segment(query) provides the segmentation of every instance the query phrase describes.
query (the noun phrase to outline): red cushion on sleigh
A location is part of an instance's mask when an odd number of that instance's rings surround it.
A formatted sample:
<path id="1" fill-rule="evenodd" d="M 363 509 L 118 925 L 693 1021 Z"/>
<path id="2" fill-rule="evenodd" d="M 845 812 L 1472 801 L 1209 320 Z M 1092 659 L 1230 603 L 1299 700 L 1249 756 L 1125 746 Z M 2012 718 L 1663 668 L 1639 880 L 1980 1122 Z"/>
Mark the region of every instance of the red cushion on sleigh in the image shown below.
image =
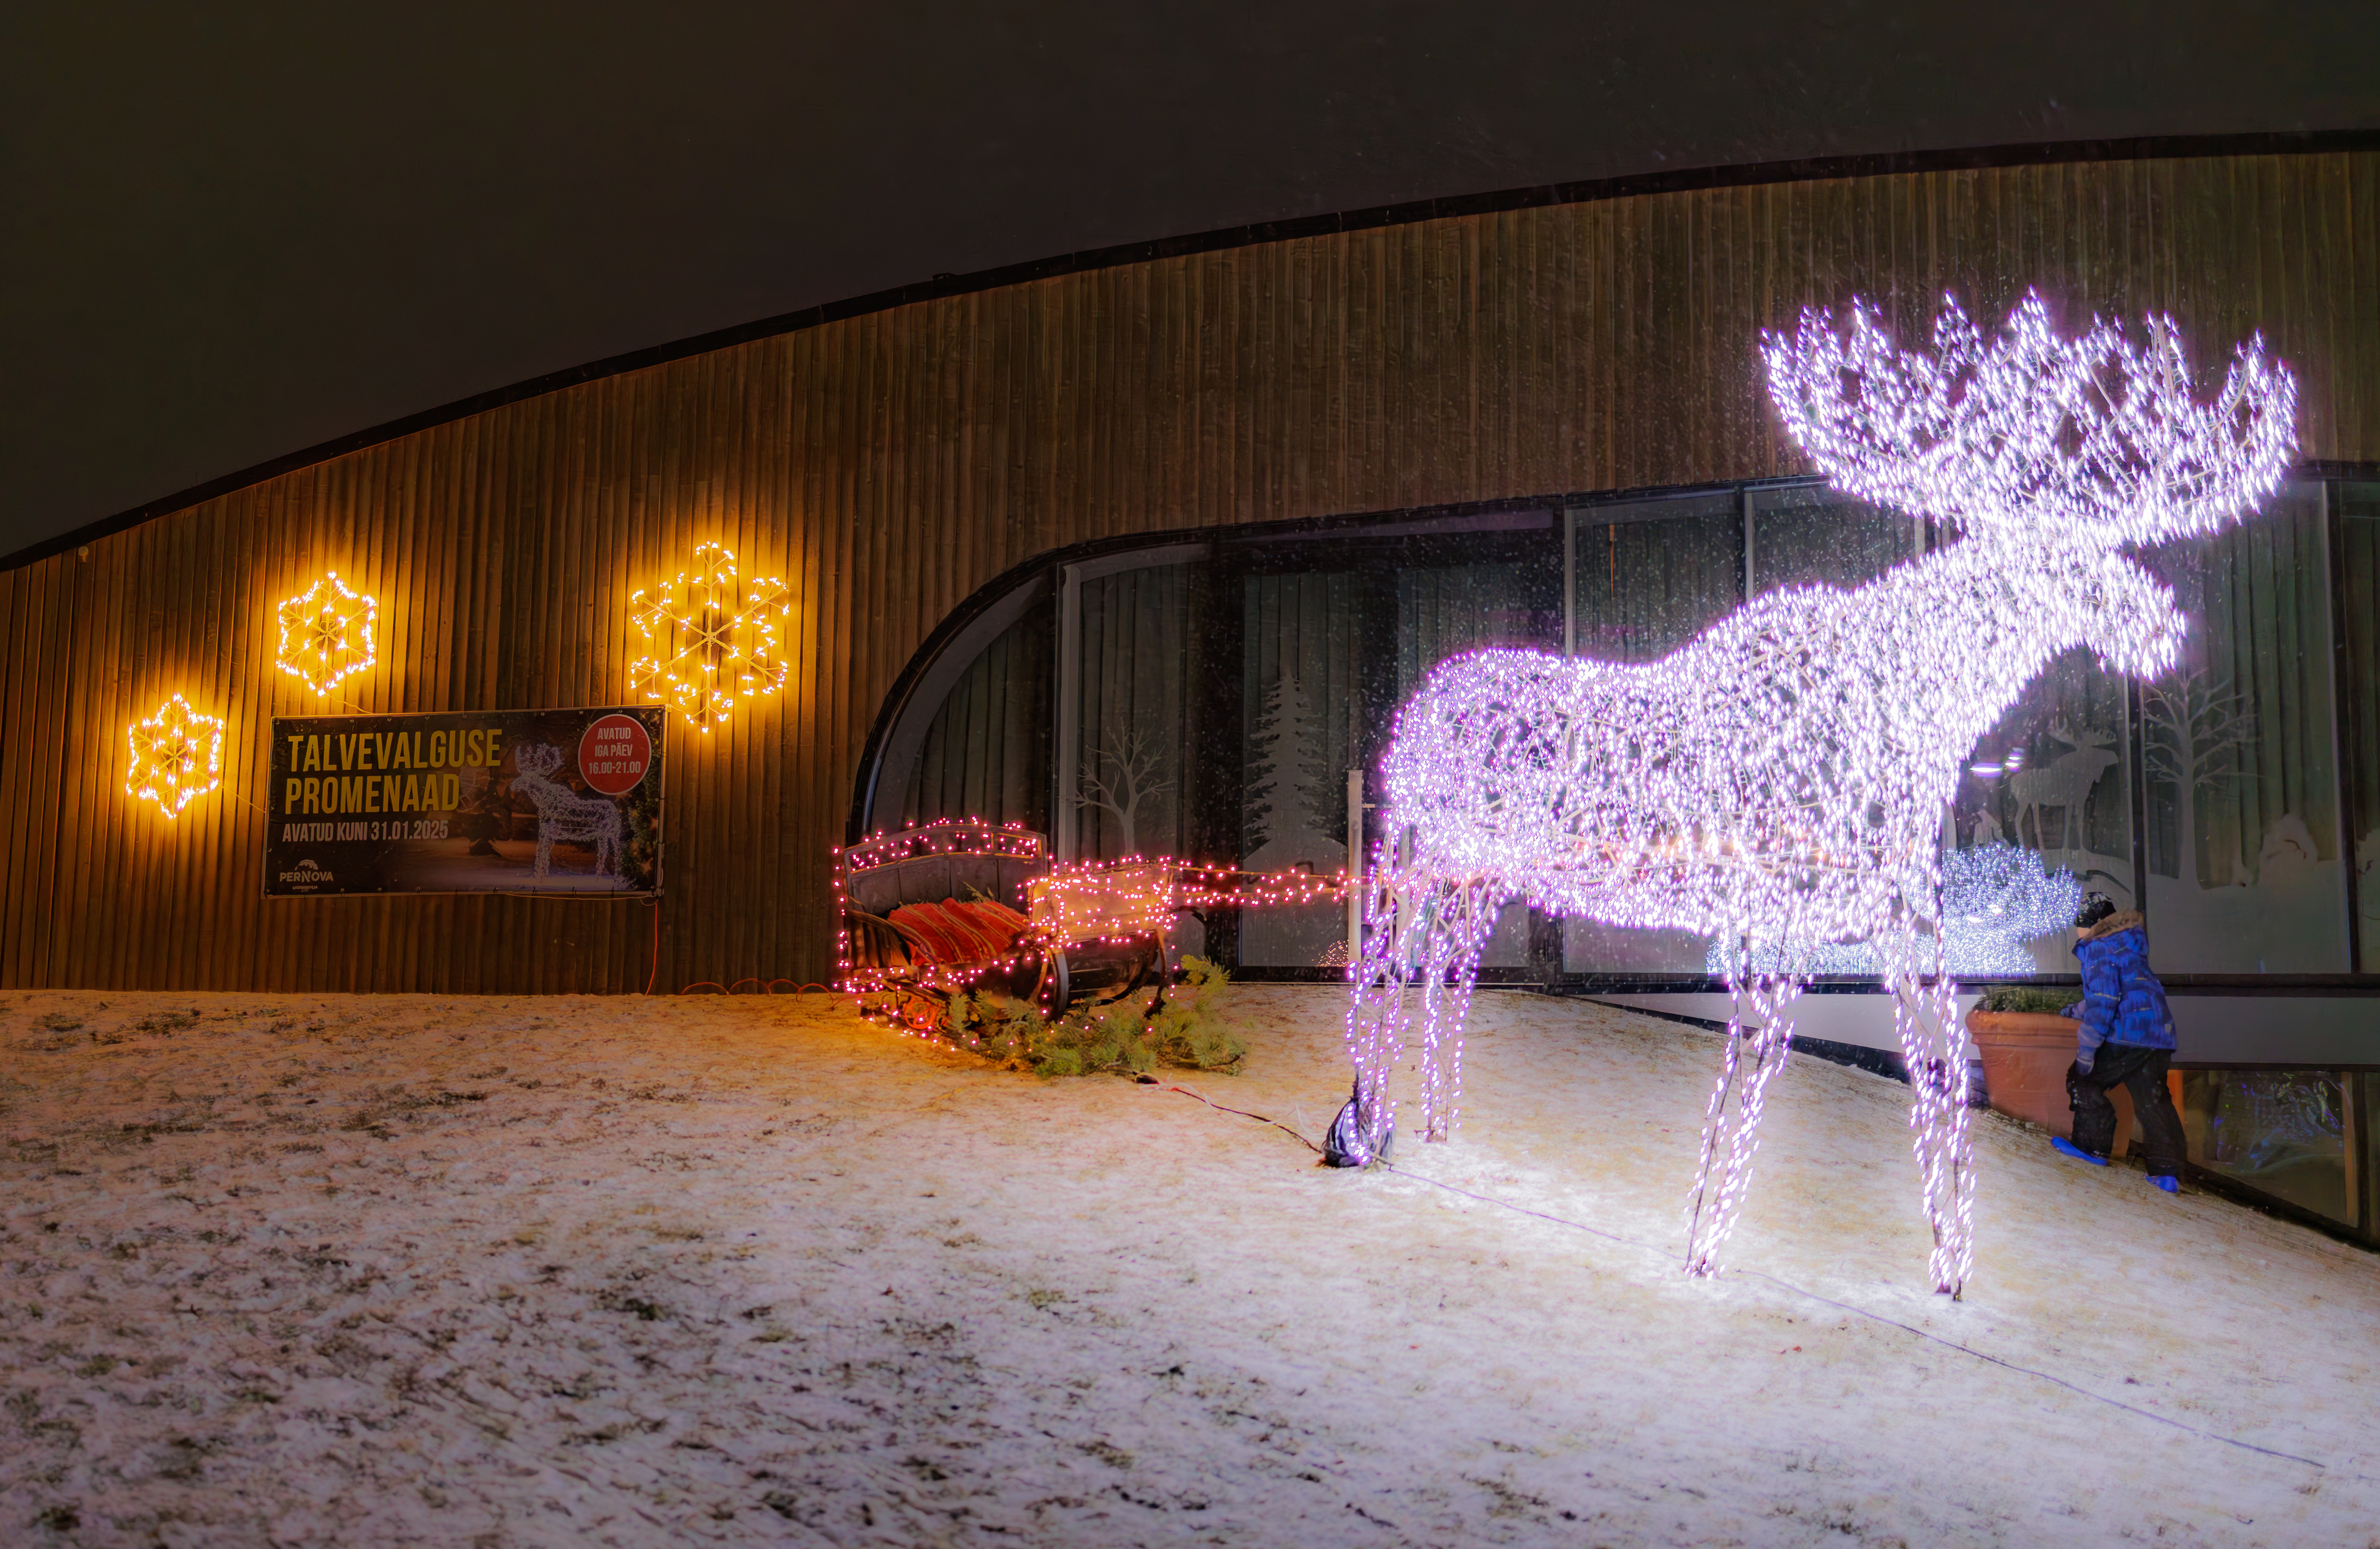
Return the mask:
<path id="1" fill-rule="evenodd" d="M 919 958 L 939 964 L 983 963 L 1008 955 L 1027 924 L 1024 915 L 995 902 L 950 900 L 905 904 L 889 916 Z"/>

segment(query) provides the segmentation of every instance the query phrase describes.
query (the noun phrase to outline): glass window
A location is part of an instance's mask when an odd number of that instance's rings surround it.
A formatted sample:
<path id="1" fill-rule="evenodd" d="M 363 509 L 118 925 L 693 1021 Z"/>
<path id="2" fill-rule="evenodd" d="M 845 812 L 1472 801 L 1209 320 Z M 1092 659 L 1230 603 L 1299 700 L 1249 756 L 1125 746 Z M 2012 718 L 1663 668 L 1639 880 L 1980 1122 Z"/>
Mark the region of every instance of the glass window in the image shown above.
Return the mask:
<path id="1" fill-rule="evenodd" d="M 1824 583 L 1846 587 L 1860 585 L 1898 563 L 1914 557 L 1922 546 L 1922 525 L 1914 520 L 1850 498 L 1824 485 L 1755 490 L 1753 499 L 1752 560 L 1753 591 L 1756 594 L 1792 585 Z"/>
<path id="2" fill-rule="evenodd" d="M 2340 611 L 2341 744 L 2349 818 L 2360 971 L 2380 974 L 2380 485 L 2362 483 L 2333 487 Z"/>
<path id="3" fill-rule="evenodd" d="M 2256 518 L 2214 537 L 2160 550 L 2152 559 L 2190 620 L 2184 660 L 2172 673 L 2142 687 L 2147 817 L 2148 916 L 2153 962 L 2162 972 L 2212 974 L 2346 972 L 2346 869 L 2340 847 L 2327 562 L 2321 489 L 2295 485 Z"/>
<path id="4" fill-rule="evenodd" d="M 1080 586 L 1075 767 L 1071 782 L 1076 824 L 1075 855 L 1087 860 L 1184 853 L 1185 753 L 1190 700 L 1189 606 L 1193 565 L 1165 564 L 1087 579 Z"/>
<path id="5" fill-rule="evenodd" d="M 1582 509 L 1572 513 L 1573 649 L 1578 656 L 1621 661 L 1644 661 L 1664 657 L 1730 611 L 1742 599 L 1742 497 L 1730 493 Z"/>
<path id="6" fill-rule="evenodd" d="M 1489 646 L 1523 646 L 1559 651 L 1562 640 L 1561 561 L 1552 527 L 1515 547 L 1515 539 L 1473 539 L 1463 546 L 1474 552 L 1491 540 L 1510 556 L 1476 562 L 1408 564 L 1397 573 L 1398 704 L 1417 689 L 1430 669 L 1451 657 Z M 1507 905 L 1488 938 L 1480 962 L 1486 968 L 1522 968 L 1530 965 L 1530 910 L 1522 903 Z M 1451 547 L 1442 539 L 1413 543 L 1408 557 L 1430 557 Z"/>
<path id="7" fill-rule="evenodd" d="M 1483 647 L 1512 644 L 1628 663 L 1661 658 L 1759 592 L 1797 584 L 1857 585 L 1924 551 L 1922 528 L 1908 518 L 1807 485 L 1649 498 L 1575 508 L 1446 517 L 1358 531 L 1266 531 L 1221 543 L 1198 561 L 1139 566 L 1127 555 L 1084 561 L 1057 601 L 1044 597 L 953 677 L 936 706 L 919 697 L 889 741 L 881 823 L 972 816 L 1034 827 L 1082 858 L 1168 853 L 1326 870 L 1347 865 L 1347 773 L 1378 761 L 1399 708 L 1439 661 Z M 2055 661 L 1972 753 L 1945 826 L 1945 841 L 1967 852 L 2002 847 L 2149 914 L 2155 964 L 2166 974 L 2380 972 L 2380 483 L 2293 486 L 2252 522 L 2148 555 L 2190 619 L 2184 662 L 2158 682 L 2130 684 L 2079 650 Z M 1560 966 L 1571 973 L 1701 975 L 1709 943 L 1683 933 L 1635 932 L 1573 919 L 1559 930 Z M 1322 908 L 1249 917 L 1216 945 L 1250 967 L 1317 966 L 1343 960 L 1343 913 Z M 2073 973 L 2069 933 L 2060 928 L 1967 974 Z M 1517 968 L 1556 950 L 1517 907 L 1498 926 L 1487 964 Z M 1998 863 L 1973 869 L 1998 888 L 2011 873 Z"/>
<path id="8" fill-rule="evenodd" d="M 1048 827 L 1050 733 L 1049 712 L 1052 609 L 1044 600 L 1000 635 L 964 672 L 931 719 L 905 794 L 899 823 L 914 825 L 947 817 L 1014 823 L 1045 834 Z"/>
<path id="9" fill-rule="evenodd" d="M 2293 1204 L 2350 1226 L 2358 1225 L 2358 1204 L 2349 1174 L 2348 1079 L 2335 1071 L 2181 1071 L 2182 1111 L 2190 1161 Z"/>
<path id="10" fill-rule="evenodd" d="M 1359 631 L 1354 575 L 1342 571 L 1256 575 L 1243 581 L 1241 865 L 1252 870 L 1332 872 L 1347 865 L 1347 771 L 1361 759 Z M 1245 966 L 1328 966 L 1346 962 L 1346 911 L 1342 905 L 1244 911 L 1238 921 L 1238 962 Z"/>
<path id="11" fill-rule="evenodd" d="M 2091 652 L 2077 649 L 2055 660 L 1972 753 L 1954 797 L 1952 826 L 1957 847 L 1969 852 L 2012 845 L 2042 874 L 2070 874 L 2082 889 L 2104 892 L 2121 909 L 2137 909 L 2131 821 L 2131 772 L 2135 765 L 2126 679 L 2100 670 Z M 1969 950 L 1989 956 L 1991 962 L 1951 961 L 1952 971 L 2001 977 L 2022 972 L 2070 975 L 2078 971 L 2065 918 L 2056 928 L 2024 939 L 1970 938 Z"/>
<path id="12" fill-rule="evenodd" d="M 1558 558 L 1549 552 L 1524 559 L 1410 567 L 1398 571 L 1398 702 L 1414 693 L 1432 668 L 1451 657 L 1485 647 L 1517 646 L 1558 649 L 1562 639 Z"/>
<path id="13" fill-rule="evenodd" d="M 2349 1079 L 2352 1102 L 2349 1112 L 2354 1115 L 2355 1133 L 2346 1147 L 2351 1168 L 2357 1167 L 2354 1158 L 2361 1155 L 2361 1166 L 2350 1175 L 2357 1180 L 2356 1204 L 2360 1211 L 2359 1228 L 2367 1240 L 2380 1236 L 2380 1144 L 2374 1144 L 2374 1124 L 2380 1124 L 2380 1073 L 2368 1071 L 2353 1073 Z"/>
<path id="14" fill-rule="evenodd" d="M 1669 654 L 1742 603 L 1743 586 L 1743 510 L 1741 493 L 1728 493 L 1585 508 L 1572 514 L 1572 637 L 1575 655 L 1611 660 L 1645 661 Z M 1682 931 L 1631 929 L 1575 917 L 1561 922 L 1562 964 L 1567 973 L 1701 974 L 1708 953 L 1708 938 Z"/>

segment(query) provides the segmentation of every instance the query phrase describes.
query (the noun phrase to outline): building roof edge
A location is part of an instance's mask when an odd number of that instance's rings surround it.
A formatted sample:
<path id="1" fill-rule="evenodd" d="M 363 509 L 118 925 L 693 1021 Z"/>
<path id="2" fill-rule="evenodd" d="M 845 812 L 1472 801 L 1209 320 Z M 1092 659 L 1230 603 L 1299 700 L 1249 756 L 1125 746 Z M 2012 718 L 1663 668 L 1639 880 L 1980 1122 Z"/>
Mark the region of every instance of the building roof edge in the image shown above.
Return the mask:
<path id="1" fill-rule="evenodd" d="M 277 477 L 508 405 L 613 376 L 904 306 L 1114 267 L 1212 251 L 1451 218 L 1657 194 L 1853 177 L 2069 163 L 2252 155 L 2320 154 L 2380 150 L 2380 128 L 2090 139 L 1821 156 L 1648 172 L 1410 201 L 1111 246 L 917 282 L 741 323 L 543 374 L 325 441 L 211 479 L 0 556 L 2 574 Z"/>

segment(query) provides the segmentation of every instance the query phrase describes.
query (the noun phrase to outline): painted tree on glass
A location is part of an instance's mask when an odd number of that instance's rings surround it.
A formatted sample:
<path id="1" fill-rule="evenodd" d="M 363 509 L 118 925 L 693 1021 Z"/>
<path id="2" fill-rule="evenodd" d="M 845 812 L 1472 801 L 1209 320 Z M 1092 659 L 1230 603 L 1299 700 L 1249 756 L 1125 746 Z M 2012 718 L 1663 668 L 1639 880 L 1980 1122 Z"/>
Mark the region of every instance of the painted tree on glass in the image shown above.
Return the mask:
<path id="1" fill-rule="evenodd" d="M 1269 841 L 1321 834 L 1326 827 L 1316 802 L 1328 779 L 1322 754 L 1325 727 L 1301 676 L 1286 663 L 1264 696 L 1251 745 L 1256 756 L 1246 785 L 1247 834 L 1245 847 L 1251 853 L 1263 849 Z"/>
<path id="2" fill-rule="evenodd" d="M 1932 520 L 1952 540 L 1853 589 L 1812 585 L 1764 594 L 1667 658 L 1637 665 L 1489 648 L 1441 663 L 1403 708 L 1385 762 L 1386 819 L 1366 880 L 1366 937 L 1347 1024 L 1356 1089 L 1331 1131 L 1332 1160 L 1361 1165 L 1378 1156 L 1392 1131 L 1390 1070 L 1411 1033 L 1419 1035 L 1423 1139 L 1448 1139 L 1459 1115 L 1461 1033 L 1482 946 L 1500 907 L 1516 896 L 1550 914 L 1712 935 L 1727 945 L 1731 1015 L 1687 1209 L 1686 1270 L 1710 1274 L 1748 1188 L 1764 1095 L 1789 1051 L 1792 1008 L 1823 946 L 1875 940 L 1913 1091 L 1914 1148 L 1933 1236 L 1932 1282 L 1955 1296 L 1972 1270 L 1973 1163 L 1953 983 L 1941 965 L 1939 832 L 1966 754 L 2060 652 L 2084 646 L 2117 670 L 2154 676 L 2179 659 L 2185 622 L 2169 590 L 2123 549 L 2211 531 L 2240 520 L 2277 491 L 2295 450 L 2295 379 L 2252 338 L 2211 399 L 2196 400 L 2176 325 L 2154 316 L 2139 342 L 2104 320 L 2068 340 L 2031 293 L 1990 338 L 1947 297 L 1927 351 L 1900 349 L 1878 313 L 1854 301 L 1845 323 L 1806 310 L 1794 333 L 1763 337 L 1770 396 L 1790 436 L 1841 491 Z M 1753 942 L 1779 944 L 1779 966 L 1753 962 Z"/>
<path id="3" fill-rule="evenodd" d="M 2143 684 L 2144 770 L 2152 787 L 2168 793 L 2176 835 L 2172 862 L 2175 877 L 2195 885 L 2202 885 L 2200 859 L 2203 850 L 2199 814 L 2204 801 L 2218 800 L 2240 781 L 2241 756 L 2254 741 L 2254 718 L 2233 687 L 2232 676 L 2202 667 L 2176 674 L 2164 683 Z M 2243 877 L 2248 871 L 2236 828 L 2228 836 L 2229 853 L 2215 873 L 2224 880 Z"/>
<path id="4" fill-rule="evenodd" d="M 1102 738 L 1096 752 L 1080 761 L 1077 806 L 1085 810 L 1104 811 L 1114 842 L 1100 848 L 1101 854 L 1119 858 L 1141 853 L 1137 826 L 1154 799 L 1172 790 L 1175 781 L 1163 771 L 1162 748 L 1146 728 L 1136 723 L 1129 728 L 1111 731 Z"/>

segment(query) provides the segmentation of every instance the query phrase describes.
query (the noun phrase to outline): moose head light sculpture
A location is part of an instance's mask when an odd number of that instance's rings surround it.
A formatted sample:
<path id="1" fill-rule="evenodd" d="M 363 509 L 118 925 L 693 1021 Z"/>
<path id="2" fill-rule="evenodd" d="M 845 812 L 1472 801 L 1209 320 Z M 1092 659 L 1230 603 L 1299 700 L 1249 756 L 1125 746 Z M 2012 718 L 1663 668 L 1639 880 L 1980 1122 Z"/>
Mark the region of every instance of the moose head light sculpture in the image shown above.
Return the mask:
<path id="1" fill-rule="evenodd" d="M 1447 1139 L 1458 1116 L 1462 1029 L 1484 941 L 1502 904 L 1517 897 L 1550 914 L 1712 935 L 1723 947 L 1732 1009 L 1688 1209 L 1686 1269 L 1709 1274 L 1747 1188 L 1764 1095 L 1790 1048 L 1791 1010 L 1823 944 L 1874 939 L 1915 1095 L 1911 1126 L 1933 1239 L 1933 1283 L 1955 1297 L 1972 1268 L 1973 1166 L 1953 986 L 1941 962 L 1939 843 L 1943 814 L 1968 751 L 2057 655 L 2082 646 L 2125 672 L 2153 676 L 2176 661 L 2185 623 L 2170 594 L 2121 547 L 2210 532 L 2241 518 L 2277 490 L 2295 450 L 2295 380 L 2252 337 L 2211 402 L 2193 400 L 2176 325 L 2153 316 L 2142 345 L 2102 320 L 2073 340 L 2058 336 L 2037 295 L 2028 294 L 1990 340 L 1947 297 L 1927 354 L 1894 345 L 1878 313 L 1854 301 L 1845 327 L 1806 309 L 1794 333 L 1763 335 L 1770 393 L 1788 431 L 1838 489 L 1931 520 L 1952 540 L 1855 588 L 1799 586 L 1755 599 L 1666 659 L 1637 665 L 1489 648 L 1441 663 L 1402 709 L 1384 766 L 1388 812 L 1366 889 L 1366 938 L 1347 1024 L 1356 1090 L 1332 1130 L 1331 1160 L 1362 1166 L 1390 1134 L 1390 1069 L 1418 1022 L 1423 1138 Z"/>

